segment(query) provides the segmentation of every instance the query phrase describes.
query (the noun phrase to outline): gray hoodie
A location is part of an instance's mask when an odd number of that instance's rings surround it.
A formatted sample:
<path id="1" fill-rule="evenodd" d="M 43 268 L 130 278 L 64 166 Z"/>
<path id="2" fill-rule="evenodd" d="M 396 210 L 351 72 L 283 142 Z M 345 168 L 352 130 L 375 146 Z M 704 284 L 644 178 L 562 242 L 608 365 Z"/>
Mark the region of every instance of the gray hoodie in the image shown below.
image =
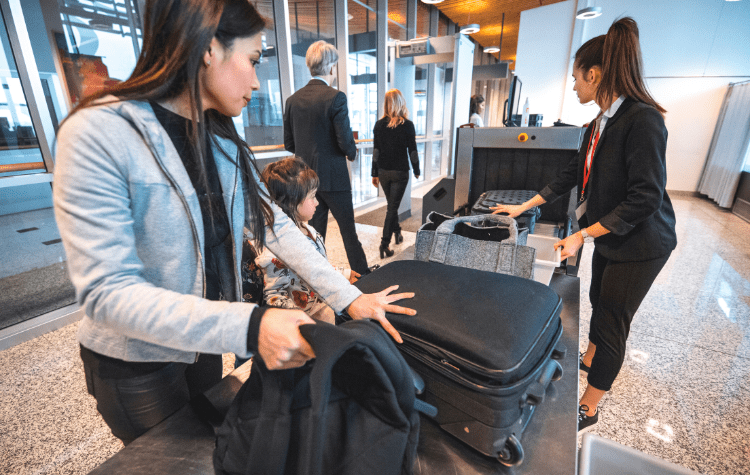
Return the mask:
<path id="1" fill-rule="evenodd" d="M 70 276 L 85 314 L 79 326 L 78 339 L 82 345 L 98 353 L 128 361 L 171 361 L 193 363 L 199 352 L 216 354 L 230 352 L 246 358 L 248 324 L 255 304 L 204 300 L 204 238 L 200 205 L 186 170 L 171 141 L 147 102 L 121 101 L 80 110 L 66 121 L 57 135 L 55 178 L 53 197 L 57 223 L 66 252 Z M 269 249 L 315 287 L 324 300 L 339 313 L 361 294 L 319 254 L 312 244 L 276 205 L 272 204 L 275 220 L 273 231 L 267 228 L 266 241 Z M 239 285 L 241 243 L 246 217 L 242 179 L 235 166 L 214 146 L 213 155 L 217 165 L 233 236 L 236 280 Z M 219 139 L 222 149 L 234 160 L 238 150 L 231 141 Z"/>

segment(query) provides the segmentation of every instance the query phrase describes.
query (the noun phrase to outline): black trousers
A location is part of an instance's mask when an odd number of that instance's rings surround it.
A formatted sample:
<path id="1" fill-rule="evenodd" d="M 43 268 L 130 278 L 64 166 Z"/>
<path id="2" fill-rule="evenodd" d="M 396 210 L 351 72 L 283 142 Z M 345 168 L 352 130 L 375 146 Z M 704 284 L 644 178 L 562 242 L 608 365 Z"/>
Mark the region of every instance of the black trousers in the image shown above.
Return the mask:
<path id="1" fill-rule="evenodd" d="M 311 226 L 325 239 L 327 228 L 329 209 L 338 224 L 350 267 L 359 274 L 364 275 L 368 274 L 368 266 L 364 251 L 356 233 L 351 191 L 331 192 L 325 192 L 317 191 L 316 196 L 319 203 L 310 222 Z"/>
<path id="2" fill-rule="evenodd" d="M 172 362 L 166 363 L 132 363 L 101 356 L 81 346 L 81 351 L 88 392 L 97 400 L 97 409 L 114 435 L 127 445 L 185 405 L 193 395 L 202 393 L 219 382 L 222 377 L 222 356 L 201 354 L 196 363 L 190 364 Z M 158 367 L 154 372 L 148 370 Z"/>
<path id="3" fill-rule="evenodd" d="M 398 210 L 408 184 L 409 178 L 409 171 L 378 169 L 378 177 L 387 201 L 387 209 L 382 238 L 382 243 L 385 247 L 389 245 L 393 234 L 401 230 L 399 223 Z"/>
<path id="4" fill-rule="evenodd" d="M 645 261 L 633 262 L 618 262 L 607 259 L 595 249 L 593 255 L 591 285 L 589 294 L 592 310 L 589 337 L 590 342 L 596 345 L 596 349 L 587 380 L 590 385 L 599 390 L 609 391 L 621 368 L 625 358 L 626 344 L 632 320 L 635 314 L 659 273 L 670 256 Z"/>

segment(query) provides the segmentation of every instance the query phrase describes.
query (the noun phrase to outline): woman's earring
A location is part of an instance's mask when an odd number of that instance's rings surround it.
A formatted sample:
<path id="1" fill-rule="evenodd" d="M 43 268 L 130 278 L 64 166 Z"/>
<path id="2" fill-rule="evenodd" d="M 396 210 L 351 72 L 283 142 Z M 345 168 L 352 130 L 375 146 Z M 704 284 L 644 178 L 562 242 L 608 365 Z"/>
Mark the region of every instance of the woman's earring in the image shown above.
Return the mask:
<path id="1" fill-rule="evenodd" d="M 211 62 L 212 61 L 208 60 L 207 59 L 206 66 L 210 66 Z"/>

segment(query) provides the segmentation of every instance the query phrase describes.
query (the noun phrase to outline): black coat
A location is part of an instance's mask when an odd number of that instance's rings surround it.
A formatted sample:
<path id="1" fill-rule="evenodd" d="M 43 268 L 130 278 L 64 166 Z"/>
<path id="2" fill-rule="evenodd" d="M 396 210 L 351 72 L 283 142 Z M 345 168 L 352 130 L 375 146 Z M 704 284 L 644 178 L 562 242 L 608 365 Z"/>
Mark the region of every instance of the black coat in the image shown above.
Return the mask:
<path id="1" fill-rule="evenodd" d="M 303 159 L 318 175 L 320 180 L 319 191 L 351 191 L 351 186 L 346 159 L 354 161 L 357 151 L 348 116 L 347 98 L 344 93 L 326 85 L 323 81 L 312 79 L 309 83 L 287 99 L 284 116 L 284 139 L 285 149 Z"/>
<path id="2" fill-rule="evenodd" d="M 650 106 L 627 97 L 613 117 L 608 120 L 602 132 L 592 161 L 590 178 L 586 188 L 587 211 L 579 223 L 584 228 L 598 222 L 611 232 L 595 240 L 596 250 L 605 257 L 617 261 L 642 261 L 666 256 L 676 247 L 675 216 L 671 202 L 666 190 L 666 152 L 667 132 L 662 115 Z M 582 146 L 577 156 L 561 173 L 556 180 L 539 193 L 549 203 L 577 185 L 579 199 L 583 181 L 583 174 L 589 140 L 595 126 L 593 120 L 585 133 Z"/>

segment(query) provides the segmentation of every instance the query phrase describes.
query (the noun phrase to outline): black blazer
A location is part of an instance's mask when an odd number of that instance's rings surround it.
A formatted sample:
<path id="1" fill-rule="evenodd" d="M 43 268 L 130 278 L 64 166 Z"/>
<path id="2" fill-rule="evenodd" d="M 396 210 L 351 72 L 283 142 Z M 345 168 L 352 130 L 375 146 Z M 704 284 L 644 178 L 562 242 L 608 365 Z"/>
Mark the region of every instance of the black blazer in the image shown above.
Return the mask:
<path id="1" fill-rule="evenodd" d="M 586 188 L 587 212 L 579 222 L 582 228 L 598 222 L 611 232 L 595 240 L 596 250 L 605 257 L 617 261 L 642 261 L 666 256 L 676 247 L 675 216 L 671 202 L 666 190 L 666 161 L 665 157 L 667 134 L 662 115 L 651 106 L 626 97 L 613 117 L 608 120 L 602 132 L 592 161 L 590 178 Z M 596 122 L 592 121 L 587 130 L 579 153 L 553 182 L 539 193 L 546 201 L 551 202 L 577 185 L 579 200 L 587 149 Z"/>
<path id="2" fill-rule="evenodd" d="M 284 116 L 284 139 L 285 149 L 303 159 L 318 175 L 320 180 L 319 191 L 351 191 L 351 186 L 346 159 L 353 161 L 356 157 L 357 151 L 348 116 L 347 99 L 344 93 L 326 85 L 323 81 L 312 79 L 309 83 L 287 99 Z"/>

